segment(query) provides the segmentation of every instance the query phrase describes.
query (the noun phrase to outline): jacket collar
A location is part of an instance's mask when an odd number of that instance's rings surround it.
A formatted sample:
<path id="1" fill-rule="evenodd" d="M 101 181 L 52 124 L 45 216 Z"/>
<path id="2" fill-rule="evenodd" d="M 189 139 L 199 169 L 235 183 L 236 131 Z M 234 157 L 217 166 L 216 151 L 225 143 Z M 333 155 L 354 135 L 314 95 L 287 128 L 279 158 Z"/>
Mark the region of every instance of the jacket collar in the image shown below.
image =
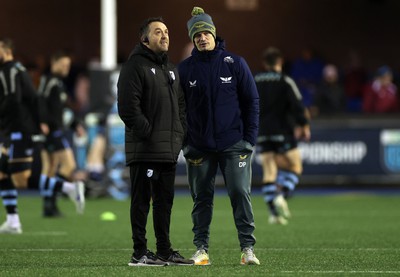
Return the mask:
<path id="1" fill-rule="evenodd" d="M 216 41 L 216 45 L 213 51 L 198 51 L 197 47 L 193 47 L 195 48 L 192 50 L 192 56 L 193 56 L 199 59 L 211 59 L 220 53 L 225 50 L 225 40 L 217 36 Z"/>
<path id="2" fill-rule="evenodd" d="M 138 44 L 137 44 L 131 53 L 129 57 L 129 59 L 133 56 L 138 55 L 143 56 L 155 63 L 161 65 L 166 65 L 168 62 L 168 56 L 166 52 L 159 54 L 154 53 L 153 51 L 146 46 L 141 43 L 140 43 Z"/>

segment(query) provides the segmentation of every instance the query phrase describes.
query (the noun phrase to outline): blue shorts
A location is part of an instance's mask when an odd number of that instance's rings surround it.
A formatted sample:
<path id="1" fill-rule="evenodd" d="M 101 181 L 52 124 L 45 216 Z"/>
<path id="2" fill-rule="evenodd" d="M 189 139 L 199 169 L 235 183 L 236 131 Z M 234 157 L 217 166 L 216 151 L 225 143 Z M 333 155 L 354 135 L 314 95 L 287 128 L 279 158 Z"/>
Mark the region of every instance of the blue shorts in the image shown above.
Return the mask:
<path id="1" fill-rule="evenodd" d="M 63 130 L 58 130 L 49 134 L 46 138 L 45 146 L 48 152 L 55 152 L 57 151 L 71 148 L 70 142 L 68 140 Z"/>
<path id="2" fill-rule="evenodd" d="M 285 153 L 290 150 L 298 147 L 297 141 L 293 135 L 272 135 L 270 136 L 266 136 L 264 140 L 262 142 L 258 143 L 258 148 L 260 153 L 271 152 L 281 154 Z"/>
<path id="3" fill-rule="evenodd" d="M 4 143 L 1 150 L 2 154 L 0 160 L 0 171 L 7 173 L 14 173 L 22 171 L 31 168 L 33 160 L 33 154 L 34 144 L 31 135 L 25 135 L 19 132 L 15 132 L 4 138 Z"/>

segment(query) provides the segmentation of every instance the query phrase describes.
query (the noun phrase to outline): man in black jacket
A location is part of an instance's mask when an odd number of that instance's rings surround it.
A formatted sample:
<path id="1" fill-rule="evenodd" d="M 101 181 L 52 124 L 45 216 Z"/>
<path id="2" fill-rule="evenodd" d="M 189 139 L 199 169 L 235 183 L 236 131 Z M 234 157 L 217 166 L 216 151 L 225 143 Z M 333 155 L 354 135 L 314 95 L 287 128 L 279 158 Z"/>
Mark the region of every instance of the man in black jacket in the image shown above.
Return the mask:
<path id="1" fill-rule="evenodd" d="M 22 234 L 22 229 L 17 207 L 18 201 L 18 194 L 17 189 L 24 189 L 28 187 L 28 180 L 32 173 L 33 151 L 33 145 L 32 136 L 35 131 L 35 122 L 34 118 L 37 96 L 30 78 L 24 66 L 18 62 L 14 60 L 12 40 L 7 38 L 0 38 L 0 129 L 4 136 L 4 144 L 1 148 L 0 161 L 0 193 L 2 201 L 7 213 L 7 219 L 0 227 L 0 234 L 6 233 L 13 234 Z"/>
<path id="2" fill-rule="evenodd" d="M 63 117 L 64 113 L 68 112 L 67 103 L 67 95 L 63 79 L 68 76 L 70 70 L 71 60 L 70 56 L 66 52 L 58 51 L 52 55 L 50 72 L 42 76 L 38 91 L 42 99 L 46 117 L 45 119 L 50 131 L 46 136 L 45 146 L 41 153 L 43 167 L 39 182 L 42 196 L 44 196 L 44 208 L 43 215 L 46 217 L 57 217 L 61 215 L 56 204 L 57 195 L 60 191 L 68 195 L 70 199 L 74 202 L 78 213 L 83 214 L 85 202 L 84 189 L 84 182 L 74 179 L 73 174 L 76 168 L 76 163 L 73 150 L 67 138 L 67 130 L 65 129 Z M 73 129 L 78 137 L 85 135 L 85 131 L 82 125 L 74 118 L 67 125 Z"/>
<path id="3" fill-rule="evenodd" d="M 168 62 L 167 52 L 169 45 L 168 29 L 161 18 L 148 18 L 140 28 L 140 43 L 136 46 L 127 61 L 123 66 L 118 81 L 118 106 L 119 114 L 125 125 L 125 141 L 126 163 L 130 167 L 131 187 L 131 205 L 130 209 L 133 245 L 134 250 L 129 266 L 145 265 L 160 266 L 171 264 L 190 265 L 194 262 L 184 258 L 176 251 L 172 250 L 169 235 L 171 212 L 173 203 L 175 174 L 178 155 L 182 147 L 186 129 L 184 96 L 179 85 L 179 78 L 175 66 Z M 146 224 L 150 206 L 150 198 L 153 202 L 153 221 L 156 240 L 157 251 L 156 255 L 147 249 Z"/>

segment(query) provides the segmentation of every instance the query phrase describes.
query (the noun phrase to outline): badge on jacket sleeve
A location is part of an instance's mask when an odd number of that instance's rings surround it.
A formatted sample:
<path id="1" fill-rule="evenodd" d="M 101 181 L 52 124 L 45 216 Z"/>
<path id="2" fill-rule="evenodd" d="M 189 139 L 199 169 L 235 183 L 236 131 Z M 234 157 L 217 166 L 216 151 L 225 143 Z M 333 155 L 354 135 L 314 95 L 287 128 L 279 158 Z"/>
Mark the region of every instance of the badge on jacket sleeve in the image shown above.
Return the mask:
<path id="1" fill-rule="evenodd" d="M 224 62 L 229 63 L 234 63 L 234 59 L 230 56 L 226 56 L 224 59 Z"/>
<path id="2" fill-rule="evenodd" d="M 175 75 L 173 71 L 169 71 L 170 75 L 173 81 L 174 79 L 175 81 Z"/>
<path id="3" fill-rule="evenodd" d="M 151 178 L 153 175 L 153 171 L 154 173 L 153 169 L 148 169 L 147 172 L 147 177 Z"/>

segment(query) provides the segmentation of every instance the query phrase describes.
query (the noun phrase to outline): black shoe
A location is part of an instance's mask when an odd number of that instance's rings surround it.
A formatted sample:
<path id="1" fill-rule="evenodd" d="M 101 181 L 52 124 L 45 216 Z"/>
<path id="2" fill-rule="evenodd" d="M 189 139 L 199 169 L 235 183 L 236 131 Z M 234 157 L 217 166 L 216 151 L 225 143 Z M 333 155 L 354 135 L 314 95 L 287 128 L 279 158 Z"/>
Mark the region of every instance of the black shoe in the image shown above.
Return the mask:
<path id="1" fill-rule="evenodd" d="M 62 217 L 63 215 L 58 208 L 55 202 L 55 197 L 46 197 L 44 198 L 43 217 L 51 218 L 58 217 Z"/>
<path id="2" fill-rule="evenodd" d="M 54 209 L 52 210 L 44 210 L 43 213 L 43 217 L 48 218 L 57 218 L 65 216 L 57 209 Z"/>
<path id="3" fill-rule="evenodd" d="M 139 258 L 135 258 L 134 254 L 133 254 L 129 263 L 127 264 L 130 266 L 167 266 L 168 264 L 168 262 L 163 261 L 158 258 L 154 253 L 148 250 L 147 251 L 144 255 Z"/>
<path id="4" fill-rule="evenodd" d="M 159 259 L 166 262 L 170 265 L 194 265 L 194 261 L 193 260 L 184 258 L 182 255 L 180 255 L 178 251 L 172 251 L 171 255 L 167 258 L 158 255 Z"/>

